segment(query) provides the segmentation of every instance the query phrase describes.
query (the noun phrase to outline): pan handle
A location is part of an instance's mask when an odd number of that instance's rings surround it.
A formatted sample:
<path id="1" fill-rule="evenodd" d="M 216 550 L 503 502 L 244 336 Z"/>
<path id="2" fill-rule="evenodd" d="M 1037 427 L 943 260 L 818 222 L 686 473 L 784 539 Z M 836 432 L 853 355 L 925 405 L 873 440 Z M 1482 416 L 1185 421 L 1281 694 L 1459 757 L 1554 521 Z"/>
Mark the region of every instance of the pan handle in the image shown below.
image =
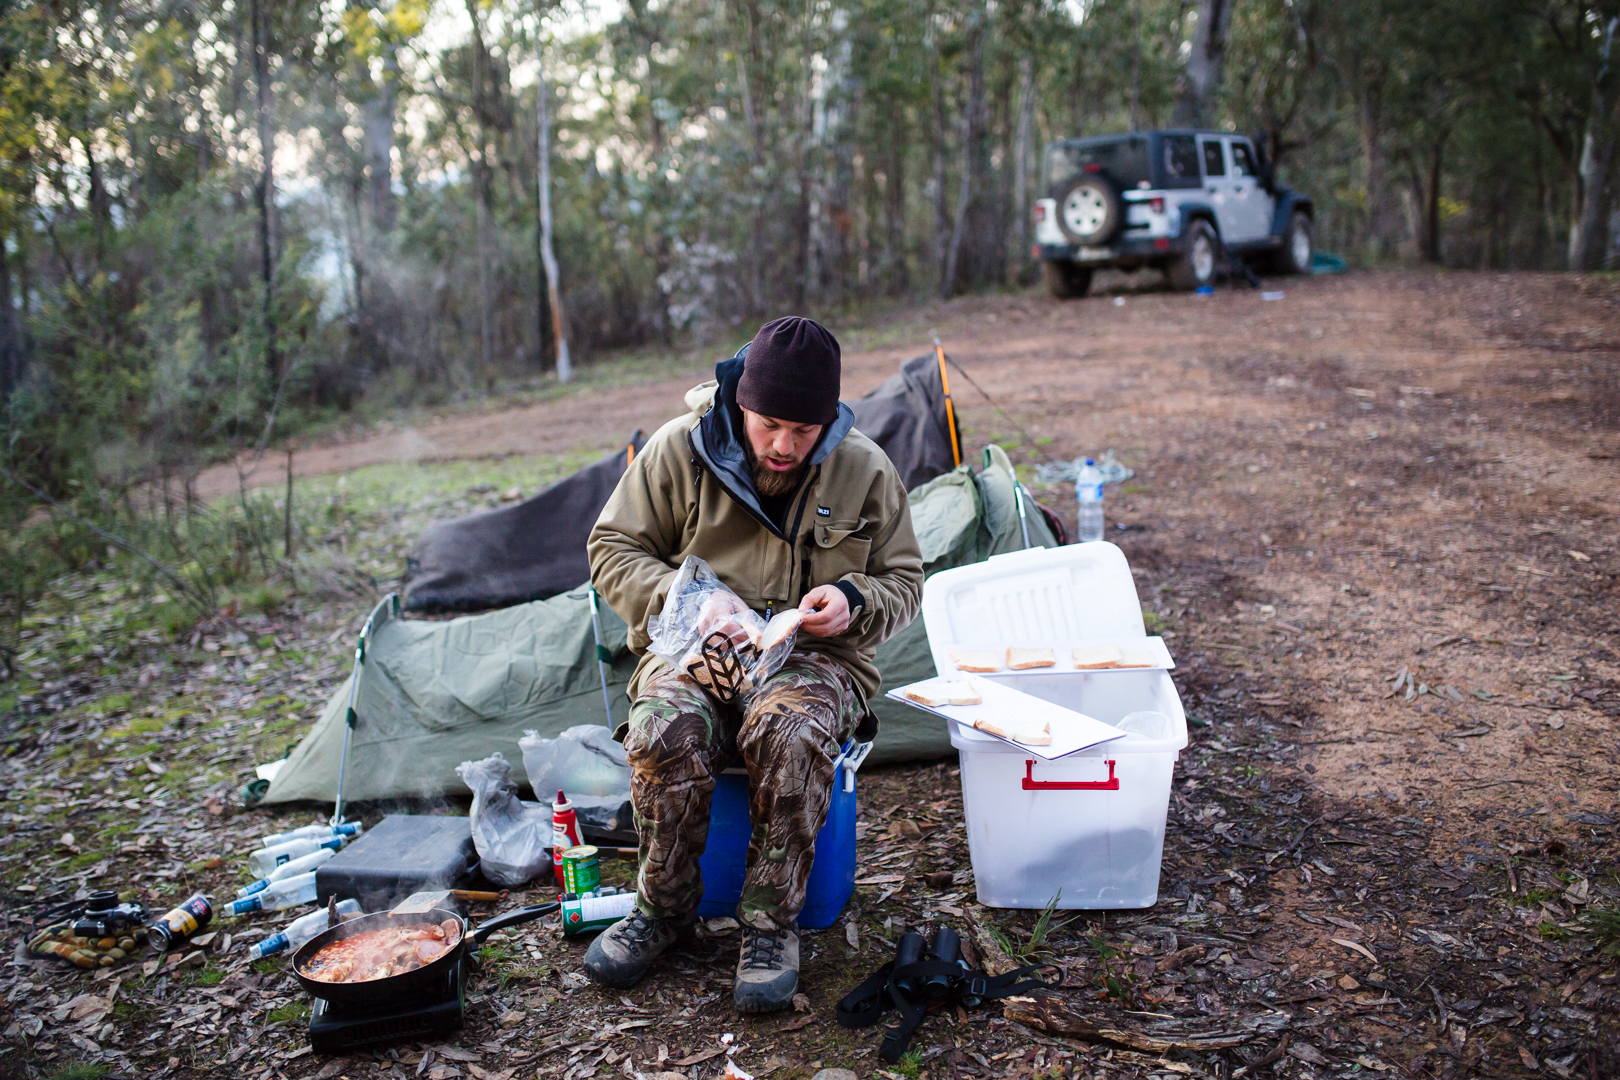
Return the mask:
<path id="1" fill-rule="evenodd" d="M 481 945 L 494 931 L 535 920 L 560 909 L 560 902 L 549 902 L 516 909 L 494 917 L 484 922 L 469 935 L 474 945 Z"/>

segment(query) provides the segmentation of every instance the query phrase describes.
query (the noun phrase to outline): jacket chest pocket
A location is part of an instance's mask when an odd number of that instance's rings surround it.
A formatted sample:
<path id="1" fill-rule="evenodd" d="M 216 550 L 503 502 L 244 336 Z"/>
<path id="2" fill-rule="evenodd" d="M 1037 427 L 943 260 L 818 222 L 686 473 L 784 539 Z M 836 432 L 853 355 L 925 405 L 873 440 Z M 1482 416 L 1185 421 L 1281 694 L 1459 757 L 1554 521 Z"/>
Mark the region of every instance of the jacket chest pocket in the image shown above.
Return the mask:
<path id="1" fill-rule="evenodd" d="M 814 528 L 813 546 L 810 554 L 811 586 L 834 583 L 846 575 L 866 573 L 872 542 L 870 538 L 858 534 L 868 523 L 864 519 L 849 524 L 817 523 Z"/>

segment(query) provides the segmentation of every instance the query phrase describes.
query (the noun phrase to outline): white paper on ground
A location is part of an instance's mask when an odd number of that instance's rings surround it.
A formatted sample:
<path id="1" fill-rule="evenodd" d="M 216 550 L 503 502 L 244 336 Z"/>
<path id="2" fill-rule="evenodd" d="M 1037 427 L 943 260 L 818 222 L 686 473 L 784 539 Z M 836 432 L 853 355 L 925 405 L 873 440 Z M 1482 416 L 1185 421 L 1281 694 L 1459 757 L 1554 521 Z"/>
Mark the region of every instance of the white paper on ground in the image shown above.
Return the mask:
<path id="1" fill-rule="evenodd" d="M 1124 731 L 1100 721 L 998 683 L 989 678 L 964 675 L 952 677 L 938 677 L 891 690 L 888 697 L 939 716 L 981 736 L 991 737 L 1046 760 L 1054 760 L 1127 735 Z M 1052 738 L 1051 745 L 1034 746 L 1003 738 L 973 727 L 975 719 L 1004 719 L 1025 724 L 1046 721 Z M 951 682 L 969 681 L 983 699 L 979 705 L 929 707 L 904 696 L 906 690 L 931 691 Z"/>
<path id="2" fill-rule="evenodd" d="M 1007 647 L 1041 648 L 1048 647 L 1054 649 L 1054 666 L 1016 670 L 1007 669 L 989 674 L 999 677 L 1050 674 L 1059 672 L 1071 673 L 1077 670 L 1097 672 L 1172 670 L 1175 664 L 1163 639 L 1155 636 L 1143 638 L 1097 638 L 1054 641 L 1003 641 L 990 643 L 961 641 L 935 647 L 936 667 L 951 670 L 956 666 L 950 660 L 951 649 L 987 650 L 995 654 L 1005 666 Z M 1073 648 L 1113 644 L 1124 650 L 1147 650 L 1156 662 L 1150 667 L 1078 669 L 1074 666 L 1072 652 Z"/>

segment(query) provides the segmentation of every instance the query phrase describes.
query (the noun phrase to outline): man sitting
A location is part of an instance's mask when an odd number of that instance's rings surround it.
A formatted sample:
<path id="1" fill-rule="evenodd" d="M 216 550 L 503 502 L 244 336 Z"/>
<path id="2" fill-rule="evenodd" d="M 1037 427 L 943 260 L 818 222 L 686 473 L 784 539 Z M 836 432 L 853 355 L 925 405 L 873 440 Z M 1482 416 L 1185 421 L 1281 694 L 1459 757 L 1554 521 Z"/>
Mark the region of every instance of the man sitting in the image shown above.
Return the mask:
<path id="1" fill-rule="evenodd" d="M 733 1000 L 743 1013 L 787 1008 L 797 988 L 799 960 L 796 920 L 804 902 L 816 836 L 825 821 L 840 746 L 850 737 L 872 739 L 877 725 L 866 704 L 881 682 L 873 658 L 877 646 L 910 623 L 919 606 L 923 570 L 903 482 L 882 449 L 854 429 L 852 411 L 840 402 L 841 350 L 832 334 L 813 320 L 788 316 L 766 324 L 737 356 L 716 366 L 716 379 L 687 393 L 688 414 L 663 426 L 635 459 L 599 517 L 588 544 L 593 584 L 630 627 L 630 647 L 644 654 L 630 683 L 631 718 L 615 735 L 626 746 L 640 846 L 637 910 L 597 937 L 585 956 L 585 973 L 599 984 L 622 989 L 637 982 L 690 921 L 704 893 L 697 860 L 704 849 L 716 776 L 740 756 L 750 776 L 753 830 L 738 917 L 744 931 Z M 726 704 L 649 652 L 648 622 L 661 611 L 678 567 L 689 554 L 702 558 L 738 597 L 765 617 L 794 606 L 806 613 L 790 658 L 741 707 Z"/>

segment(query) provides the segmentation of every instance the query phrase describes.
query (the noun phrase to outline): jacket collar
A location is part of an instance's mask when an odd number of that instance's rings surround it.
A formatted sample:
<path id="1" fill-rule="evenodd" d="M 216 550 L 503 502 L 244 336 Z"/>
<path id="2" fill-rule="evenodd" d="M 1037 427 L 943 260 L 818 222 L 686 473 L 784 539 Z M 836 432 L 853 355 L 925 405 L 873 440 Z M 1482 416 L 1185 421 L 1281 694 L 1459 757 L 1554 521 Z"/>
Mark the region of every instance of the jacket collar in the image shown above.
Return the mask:
<path id="1" fill-rule="evenodd" d="M 730 495 L 773 533 L 781 534 L 761 508 L 748 465 L 741 408 L 736 403 L 736 390 L 743 371 L 749 346 L 745 344 L 735 356 L 716 365 L 716 382 L 711 406 L 691 433 L 694 451 L 702 462 L 720 481 Z M 838 402 L 838 418 L 827 426 L 809 459 L 810 466 L 817 466 L 827 459 L 854 427 L 854 414 L 848 405 Z"/>

